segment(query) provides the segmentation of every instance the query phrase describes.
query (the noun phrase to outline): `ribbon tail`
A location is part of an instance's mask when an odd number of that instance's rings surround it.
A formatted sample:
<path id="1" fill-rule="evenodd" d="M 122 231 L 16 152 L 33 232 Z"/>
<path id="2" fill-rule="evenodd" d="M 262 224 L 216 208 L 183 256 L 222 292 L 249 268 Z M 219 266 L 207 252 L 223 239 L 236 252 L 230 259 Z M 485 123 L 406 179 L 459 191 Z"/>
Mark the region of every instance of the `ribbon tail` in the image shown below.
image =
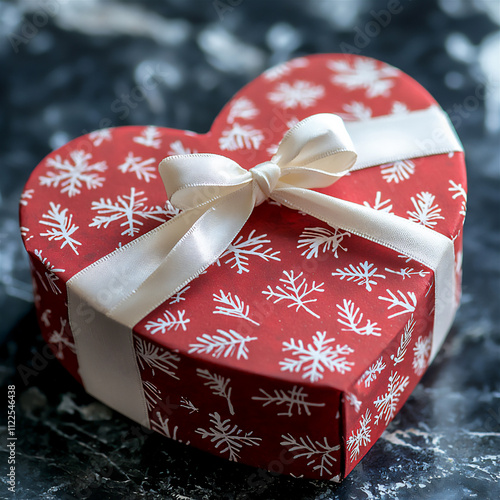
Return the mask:
<path id="1" fill-rule="evenodd" d="M 435 275 L 435 308 L 431 360 L 435 357 L 452 323 L 456 308 L 455 299 L 454 250 L 452 240 L 435 231 L 400 217 L 303 188 L 288 187 L 276 189 L 272 195 L 273 199 L 290 208 L 302 211 L 333 226 L 337 227 L 392 249 L 413 259 L 432 269 Z"/>

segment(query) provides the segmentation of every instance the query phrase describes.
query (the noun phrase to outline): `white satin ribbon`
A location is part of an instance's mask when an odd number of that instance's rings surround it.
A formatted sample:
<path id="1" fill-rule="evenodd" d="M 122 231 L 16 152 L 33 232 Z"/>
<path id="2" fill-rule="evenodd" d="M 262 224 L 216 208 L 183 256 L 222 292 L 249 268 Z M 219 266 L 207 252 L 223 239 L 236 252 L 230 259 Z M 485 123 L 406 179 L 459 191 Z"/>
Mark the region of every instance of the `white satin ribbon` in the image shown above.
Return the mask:
<path id="1" fill-rule="evenodd" d="M 454 314 L 454 258 L 452 240 L 434 231 L 399 217 L 315 192 L 309 188 L 327 187 L 351 169 L 363 168 L 391 161 L 463 150 L 444 113 L 437 107 L 398 117 L 383 117 L 347 125 L 355 141 L 338 116 L 329 114 L 314 115 L 300 122 L 285 135 L 272 159 L 247 171 L 228 158 L 211 154 L 182 155 L 165 158 L 159 167 L 170 201 L 184 211 L 180 215 L 103 258 L 80 272 L 67 282 L 69 318 L 74 335 L 81 376 L 87 391 L 110 406 L 144 425 L 150 425 L 134 351 L 132 329 L 137 323 L 217 260 L 240 231 L 255 206 L 270 198 L 288 207 L 305 212 L 329 224 L 371 240 L 410 257 L 434 270 L 436 300 L 432 357 L 436 354 L 451 324 Z M 91 311 L 95 316 L 90 323 L 85 321 Z M 359 151 L 361 162 L 356 162 L 355 150 Z M 392 133 L 397 133 L 396 145 Z"/>

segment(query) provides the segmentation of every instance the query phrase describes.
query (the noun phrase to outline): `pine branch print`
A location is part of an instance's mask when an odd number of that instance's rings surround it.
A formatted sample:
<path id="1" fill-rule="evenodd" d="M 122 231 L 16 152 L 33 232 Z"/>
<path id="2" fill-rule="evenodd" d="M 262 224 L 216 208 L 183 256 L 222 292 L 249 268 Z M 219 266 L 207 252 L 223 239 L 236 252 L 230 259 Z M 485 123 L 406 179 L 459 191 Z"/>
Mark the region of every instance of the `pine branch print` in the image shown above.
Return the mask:
<path id="1" fill-rule="evenodd" d="M 151 429 L 156 431 L 171 439 L 178 440 L 177 436 L 178 426 L 175 426 L 171 432 L 168 424 L 170 423 L 168 418 L 163 419 L 160 412 L 156 412 L 156 417 L 158 421 L 151 420 Z"/>
<path id="2" fill-rule="evenodd" d="M 371 414 L 370 410 L 366 410 L 366 413 L 362 417 L 359 423 L 359 427 L 355 430 L 353 430 L 347 441 L 347 450 L 350 451 L 350 460 L 351 462 L 355 460 L 359 457 L 360 453 L 361 447 L 367 446 L 371 441 L 371 430 L 370 426 L 371 418 Z"/>
<path id="3" fill-rule="evenodd" d="M 152 334 L 160 333 L 164 334 L 168 331 L 172 330 L 177 331 L 180 327 L 183 331 L 187 331 L 187 325 L 190 321 L 190 319 L 184 317 L 185 315 L 185 310 L 178 310 L 176 314 L 168 310 L 165 310 L 162 317 L 160 317 L 155 320 L 151 320 L 147 322 L 145 326 L 148 331 Z"/>
<path id="4" fill-rule="evenodd" d="M 320 316 L 307 307 L 305 304 L 316 302 L 318 298 L 305 298 L 312 293 L 319 292 L 324 292 L 323 283 L 316 285 L 315 281 L 309 286 L 305 278 L 300 281 L 303 271 L 297 276 L 294 275 L 294 270 L 288 271 L 282 271 L 286 278 L 280 278 L 280 281 L 285 285 L 276 287 L 274 291 L 270 285 L 262 293 L 267 296 L 267 300 L 274 299 L 274 305 L 282 300 L 291 302 L 287 307 L 296 307 L 296 313 L 301 308 L 318 319 Z"/>
<path id="5" fill-rule="evenodd" d="M 219 146 L 222 151 L 233 151 L 241 149 L 255 150 L 259 149 L 261 143 L 265 138 L 261 130 L 255 129 L 250 125 L 241 125 L 234 121 L 232 128 L 224 130 L 221 137 L 219 139 Z"/>
<path id="6" fill-rule="evenodd" d="M 54 345 L 57 350 L 56 351 L 55 355 L 58 359 L 63 360 L 64 358 L 64 349 L 66 348 L 70 350 L 71 352 L 76 353 L 76 348 L 74 343 L 69 340 L 65 335 L 65 329 L 67 322 L 64 318 L 60 318 L 60 329 L 52 332 L 48 339 L 48 343 Z"/>
<path id="7" fill-rule="evenodd" d="M 386 364 L 383 361 L 383 357 L 381 357 L 367 369 L 357 383 L 360 384 L 364 382 L 365 388 L 370 388 L 371 382 L 375 381 L 380 373 L 386 368 Z"/>
<path id="8" fill-rule="evenodd" d="M 340 449 L 340 445 L 330 446 L 325 436 L 322 441 L 314 441 L 308 436 L 296 438 L 289 434 L 281 436 L 282 440 L 280 444 L 288 448 L 293 455 L 293 459 L 298 459 L 303 457 L 308 460 L 307 466 L 313 465 L 313 471 L 319 471 L 320 476 L 332 474 L 331 467 L 337 460 L 332 454 Z"/>
<path id="9" fill-rule="evenodd" d="M 217 332 L 220 335 L 212 335 L 204 334 L 196 339 L 198 343 L 190 345 L 189 353 L 195 353 L 210 354 L 214 357 L 218 358 L 221 356 L 226 357 L 232 357 L 235 353 L 237 359 L 248 359 L 248 348 L 246 344 L 257 339 L 257 337 L 244 336 L 233 330 L 226 331 L 218 329 Z"/>
<path id="10" fill-rule="evenodd" d="M 118 166 L 118 170 L 124 173 L 134 173 L 138 180 L 143 180 L 148 183 L 152 179 L 156 179 L 156 159 L 153 157 L 143 160 L 143 158 L 139 156 L 134 156 L 134 152 L 129 152 L 123 163 Z"/>
<path id="11" fill-rule="evenodd" d="M 231 264 L 231 268 L 236 268 L 239 275 L 245 272 L 249 272 L 249 257 L 258 257 L 267 262 L 271 260 L 280 261 L 280 259 L 277 255 L 281 252 L 275 251 L 271 248 L 263 249 L 265 243 L 271 243 L 271 240 L 266 239 L 267 234 L 255 236 L 256 231 L 252 230 L 246 239 L 241 235 L 236 238 L 222 254 L 217 261 L 218 266 L 225 257 L 230 257 L 223 263 Z"/>
<path id="12" fill-rule="evenodd" d="M 143 381 L 143 389 L 147 407 L 149 411 L 153 410 L 161 399 L 161 391 L 152 383 L 148 381 Z"/>
<path id="13" fill-rule="evenodd" d="M 184 397 L 181 397 L 179 406 L 181 407 L 189 410 L 189 414 L 196 413 L 200 412 L 199 411 L 199 407 L 198 409 L 191 401 Z"/>
<path id="14" fill-rule="evenodd" d="M 348 250 L 341 245 L 341 243 L 345 237 L 351 237 L 350 233 L 346 231 L 342 231 L 337 228 L 333 228 L 333 231 L 326 228 L 318 227 L 312 228 L 305 228 L 299 237 L 297 248 L 301 248 L 308 247 L 300 254 L 308 259 L 309 259 L 318 257 L 318 253 L 321 248 L 323 253 L 330 252 L 337 258 L 339 249 L 345 252 Z"/>
<path id="15" fill-rule="evenodd" d="M 227 121 L 229 124 L 233 124 L 236 119 L 239 118 L 246 120 L 250 120 L 254 118 L 259 114 L 259 110 L 256 108 L 254 103 L 249 99 L 245 97 L 241 97 L 236 99 L 231 106 L 228 116 Z"/>
<path id="16" fill-rule="evenodd" d="M 99 146 L 105 141 L 111 141 L 112 137 L 111 130 L 109 129 L 103 129 L 95 131 L 94 131 L 89 134 L 89 138 L 91 142 L 92 142 L 94 147 L 98 147 Z"/>
<path id="17" fill-rule="evenodd" d="M 414 211 L 407 211 L 409 220 L 428 227 L 432 229 L 437 223 L 436 221 L 444 218 L 441 214 L 441 208 L 436 204 L 434 204 L 435 196 L 428 192 L 422 192 L 417 195 L 416 199 L 413 197 L 410 198 L 415 209 Z"/>
<path id="18" fill-rule="evenodd" d="M 47 258 L 42 256 L 42 250 L 36 249 L 35 248 L 34 252 L 41 262 L 45 267 L 44 280 L 38 271 L 35 271 L 39 278 L 41 283 L 46 291 L 51 290 L 51 292 L 57 295 L 61 294 L 62 292 L 56 283 L 59 281 L 59 277 L 54 273 L 61 272 L 65 272 L 65 269 L 60 268 L 56 268 Z M 47 286 L 45 283 L 46 280 Z"/>
<path id="19" fill-rule="evenodd" d="M 153 126 L 149 126 L 144 129 L 140 135 L 133 138 L 133 141 L 139 144 L 156 149 L 159 149 L 162 141 L 160 140 L 161 134 L 157 128 Z"/>
<path id="20" fill-rule="evenodd" d="M 184 295 L 190 287 L 189 285 L 176 292 L 169 300 L 169 305 L 172 305 L 186 300 L 185 296 Z"/>
<path id="21" fill-rule="evenodd" d="M 455 199 L 459 197 L 463 197 L 461 209 L 459 213 L 465 217 L 466 216 L 467 194 L 462 184 L 449 180 L 451 186 L 447 190 L 455 194 L 452 195 L 452 199 Z"/>
<path id="22" fill-rule="evenodd" d="M 390 199 L 384 200 L 382 202 L 381 196 L 381 192 L 377 190 L 375 200 L 373 206 L 368 203 L 370 202 L 365 201 L 364 200 L 363 205 L 369 208 L 374 208 L 372 209 L 377 210 L 388 213 L 392 213 L 392 211 L 393 205 L 389 203 L 392 201 Z"/>
<path id="23" fill-rule="evenodd" d="M 322 379 L 326 370 L 343 374 L 351 370 L 355 363 L 347 361 L 347 357 L 355 351 L 347 345 L 340 346 L 338 343 L 335 348 L 329 344 L 335 341 L 335 338 L 326 339 L 326 332 L 317 332 L 312 338 L 313 343 L 305 345 L 301 339 L 295 341 L 292 337 L 289 342 L 283 342 L 283 352 L 290 351 L 295 358 L 285 358 L 285 360 L 279 362 L 282 371 L 287 371 L 296 373 L 303 372 L 302 378 L 315 382 Z"/>
<path id="24" fill-rule="evenodd" d="M 181 155 L 192 154 L 197 153 L 197 151 L 190 148 L 185 147 L 181 141 L 180 140 L 176 140 L 170 144 L 170 149 L 168 153 L 169 156 Z"/>
<path id="25" fill-rule="evenodd" d="M 410 267 L 405 267 L 407 268 L 402 268 L 401 267 L 399 271 L 392 270 L 388 268 L 385 268 L 385 271 L 402 276 L 403 281 L 406 278 L 410 278 L 413 276 L 417 275 L 421 277 L 424 277 L 430 273 L 430 272 L 422 270 L 415 270 L 414 268 Z"/>
<path id="26" fill-rule="evenodd" d="M 253 431 L 245 433 L 236 425 L 232 425 L 230 419 L 222 420 L 218 412 L 214 412 L 209 414 L 212 426 L 206 430 L 202 428 L 198 428 L 195 432 L 201 435 L 202 439 L 209 438 L 212 443 L 216 443 L 215 448 L 220 449 L 220 454 L 228 453 L 230 461 L 238 461 L 243 446 L 259 446 L 262 439 L 252 435 Z"/>
<path id="27" fill-rule="evenodd" d="M 233 406 L 230 399 L 232 387 L 229 387 L 230 379 L 214 373 L 210 373 L 209 370 L 203 369 L 197 369 L 196 371 L 198 376 L 206 380 L 207 381 L 203 383 L 206 387 L 207 385 L 214 395 L 222 397 L 227 401 L 229 411 L 231 415 L 235 414 Z"/>
<path id="28" fill-rule="evenodd" d="M 258 326 L 260 324 L 249 317 L 249 312 L 250 308 L 236 295 L 232 297 L 230 291 L 226 294 L 220 289 L 220 296 L 213 294 L 213 298 L 214 302 L 221 304 L 217 306 L 213 312 L 215 314 L 220 314 L 233 317 L 244 319 Z"/>
<path id="29" fill-rule="evenodd" d="M 325 406 L 325 403 L 313 403 L 305 400 L 308 396 L 308 394 L 304 392 L 304 387 L 294 385 L 292 389 L 284 390 L 275 390 L 273 395 L 266 392 L 264 389 L 260 388 L 261 396 L 253 396 L 251 399 L 264 402 L 262 406 L 265 407 L 271 404 L 278 406 L 285 405 L 288 411 L 286 412 L 277 413 L 278 416 L 285 416 L 292 417 L 294 414 L 294 408 L 296 408 L 297 414 L 301 415 L 303 410 L 307 416 L 311 415 L 310 407 L 321 407 Z"/>
<path id="30" fill-rule="evenodd" d="M 378 299 L 389 302 L 388 311 L 396 307 L 400 307 L 400 310 L 388 316 L 389 319 L 400 315 L 414 312 L 416 307 L 417 303 L 416 297 L 414 292 L 407 292 L 406 296 L 401 290 L 397 290 L 399 297 L 394 294 L 393 292 L 386 288 L 386 290 L 390 297 L 378 296 Z"/>
<path id="31" fill-rule="evenodd" d="M 352 406 L 353 406 L 356 413 L 359 413 L 362 403 L 362 401 L 357 398 L 357 396 L 353 393 L 346 393 L 345 398 L 348 403 Z"/>
<path id="32" fill-rule="evenodd" d="M 374 404 L 378 412 L 373 422 L 378 425 L 380 420 L 384 419 L 386 425 L 393 418 L 396 412 L 398 403 L 400 399 L 401 395 L 409 384 L 409 376 L 403 377 L 396 372 L 391 372 L 388 383 L 387 393 L 377 398 L 374 402 Z"/>
<path id="33" fill-rule="evenodd" d="M 372 285 L 377 285 L 377 281 L 373 278 L 385 279 L 385 276 L 381 274 L 376 274 L 378 268 L 374 267 L 374 264 L 366 262 L 360 262 L 358 266 L 349 265 L 349 267 L 345 267 L 343 270 L 338 268 L 332 274 L 332 276 L 339 276 L 342 281 L 345 277 L 347 281 L 353 281 L 360 286 L 365 286 L 367 291 L 372 291 Z"/>
<path id="34" fill-rule="evenodd" d="M 38 222 L 49 227 L 46 232 L 40 233 L 40 236 L 47 237 L 49 241 L 62 241 L 60 248 L 62 249 L 67 245 L 78 255 L 77 246 L 83 244 L 72 237 L 72 236 L 80 227 L 72 222 L 73 215 L 68 212 L 68 209 L 61 209 L 61 205 L 50 202 L 50 208 L 46 214 L 42 214 L 42 219 Z"/>
<path id="35" fill-rule="evenodd" d="M 339 309 L 339 315 L 341 319 L 337 319 L 338 322 L 346 326 L 348 328 L 342 328 L 342 331 L 350 331 L 358 334 L 359 335 L 366 335 L 381 336 L 381 328 L 376 326 L 378 323 L 372 323 L 369 319 L 364 326 L 360 326 L 363 319 L 363 313 L 360 313 L 359 307 L 355 308 L 355 304 L 350 300 L 343 299 L 343 305 L 337 304 L 337 308 Z"/>
<path id="36" fill-rule="evenodd" d="M 409 160 L 401 160 L 393 163 L 385 164 L 380 166 L 383 179 L 389 183 L 393 182 L 396 184 L 405 180 L 409 179 L 411 175 L 413 175 L 415 171 L 415 165 L 413 161 Z"/>
<path id="37" fill-rule="evenodd" d="M 178 364 L 181 357 L 165 349 L 161 349 L 161 348 L 134 335 L 136 350 L 136 355 L 138 363 L 141 369 L 144 369 L 146 365 L 151 369 L 151 373 L 155 376 L 155 368 L 177 380 L 179 379 L 175 372 L 178 368 Z"/>
<path id="38" fill-rule="evenodd" d="M 396 355 L 391 355 L 391 361 L 392 359 L 395 366 L 403 361 L 407 351 L 408 346 L 409 346 L 416 323 L 412 314 L 410 318 L 405 326 L 400 340 L 400 344 L 397 351 Z"/>

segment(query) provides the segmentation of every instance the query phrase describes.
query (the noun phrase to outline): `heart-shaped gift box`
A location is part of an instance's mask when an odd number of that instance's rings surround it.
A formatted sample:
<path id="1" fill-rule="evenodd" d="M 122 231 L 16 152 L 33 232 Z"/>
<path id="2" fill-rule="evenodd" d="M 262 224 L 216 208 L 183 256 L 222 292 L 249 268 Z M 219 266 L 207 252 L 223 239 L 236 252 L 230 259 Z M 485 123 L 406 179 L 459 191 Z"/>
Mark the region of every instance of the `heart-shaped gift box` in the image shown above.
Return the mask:
<path id="1" fill-rule="evenodd" d="M 444 114 L 424 89 L 401 71 L 375 60 L 351 55 L 319 55 L 296 59 L 269 70 L 239 92 L 220 113 L 207 135 L 158 127 L 129 126 L 97 131 L 76 139 L 46 157 L 31 175 L 21 199 L 21 231 L 31 260 L 37 312 L 44 337 L 67 370 L 95 397 L 145 426 L 170 437 L 224 457 L 277 472 L 339 481 L 348 474 L 381 434 L 417 384 L 444 339 L 459 301 L 462 237 L 466 196 L 465 166 L 460 146 Z M 220 230 L 234 216 L 231 209 L 193 236 L 189 224 L 182 233 L 172 222 L 181 211 L 167 200 L 157 164 L 171 155 L 177 169 L 178 196 L 190 212 L 191 185 L 197 184 L 201 202 L 211 206 L 206 213 L 216 213 L 219 191 L 204 178 L 225 163 L 217 154 L 235 161 L 259 202 L 235 239 L 192 273 L 190 244 L 204 250 L 221 239 Z M 332 113 L 342 117 L 359 157 L 352 170 L 328 187 L 304 186 L 326 204 L 327 216 L 322 216 L 308 200 L 305 208 L 273 195 L 270 177 L 296 141 L 302 142 L 297 157 L 323 161 L 321 131 L 323 117 L 329 126 Z M 152 276 L 173 248 L 146 239 L 162 231 L 185 245 L 184 260 L 167 272 L 181 275 L 167 294 L 160 279 L 151 293 L 134 295 L 135 275 Z M 148 302 L 137 322 L 121 321 L 140 299 Z M 258 165 L 271 165 L 271 169 L 258 175 L 244 172 Z M 200 179 L 191 181 L 191 162 L 196 160 Z M 332 145 L 337 155 L 350 148 Z M 172 175 L 162 172 L 166 184 Z"/>

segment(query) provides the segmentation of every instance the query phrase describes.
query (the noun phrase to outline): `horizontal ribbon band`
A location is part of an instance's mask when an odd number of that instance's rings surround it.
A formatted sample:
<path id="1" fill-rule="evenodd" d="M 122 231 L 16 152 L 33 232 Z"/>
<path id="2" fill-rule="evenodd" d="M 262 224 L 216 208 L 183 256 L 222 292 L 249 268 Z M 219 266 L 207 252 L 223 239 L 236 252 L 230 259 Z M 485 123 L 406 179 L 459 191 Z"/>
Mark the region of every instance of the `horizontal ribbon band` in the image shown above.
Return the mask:
<path id="1" fill-rule="evenodd" d="M 149 426 L 147 410 L 134 351 L 132 329 L 137 323 L 217 260 L 241 230 L 255 206 L 270 198 L 290 208 L 303 211 L 331 225 L 351 232 L 408 256 L 434 270 L 436 301 L 432 358 L 438 350 L 450 326 L 454 313 L 454 258 L 452 240 L 432 230 L 399 217 L 310 190 L 330 185 L 349 171 L 393 161 L 463 150 L 445 114 L 437 106 L 399 116 L 389 116 L 345 125 L 338 116 L 329 114 L 314 115 L 300 122 L 286 133 L 272 159 L 247 170 L 228 158 L 211 154 L 180 155 L 166 158 L 159 167 L 171 203 L 184 210 L 181 214 L 82 270 L 68 282 L 68 308 L 82 380 L 88 392 L 115 409 L 144 425 Z M 88 311 L 94 312 L 94 321 L 88 322 Z"/>

